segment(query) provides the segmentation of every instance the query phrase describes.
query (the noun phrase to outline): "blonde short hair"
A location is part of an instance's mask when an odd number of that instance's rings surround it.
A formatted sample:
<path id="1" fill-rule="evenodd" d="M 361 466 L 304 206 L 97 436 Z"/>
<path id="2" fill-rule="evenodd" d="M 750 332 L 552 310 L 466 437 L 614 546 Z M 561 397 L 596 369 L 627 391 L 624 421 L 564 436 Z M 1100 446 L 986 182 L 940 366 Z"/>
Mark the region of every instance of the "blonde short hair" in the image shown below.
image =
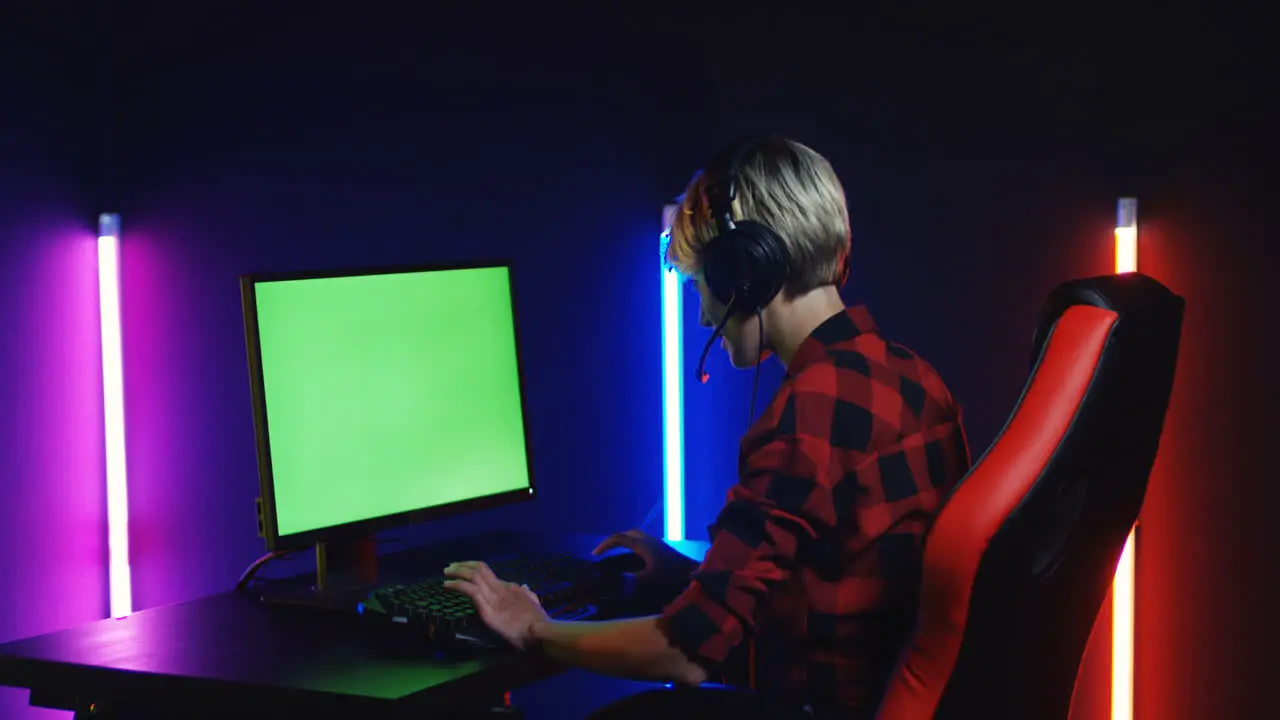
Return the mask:
<path id="1" fill-rule="evenodd" d="M 850 223 L 844 190 L 829 162 L 818 153 L 800 143 L 784 138 L 766 138 L 742 163 L 735 182 L 734 219 L 754 221 L 770 227 L 784 242 L 791 257 L 791 272 L 783 288 L 789 297 L 842 281 L 850 250 Z M 705 195 L 708 182 L 715 179 L 701 172 L 690 183 L 675 213 L 665 254 L 666 262 L 682 274 L 692 276 L 700 272 L 702 251 L 718 231 Z"/>

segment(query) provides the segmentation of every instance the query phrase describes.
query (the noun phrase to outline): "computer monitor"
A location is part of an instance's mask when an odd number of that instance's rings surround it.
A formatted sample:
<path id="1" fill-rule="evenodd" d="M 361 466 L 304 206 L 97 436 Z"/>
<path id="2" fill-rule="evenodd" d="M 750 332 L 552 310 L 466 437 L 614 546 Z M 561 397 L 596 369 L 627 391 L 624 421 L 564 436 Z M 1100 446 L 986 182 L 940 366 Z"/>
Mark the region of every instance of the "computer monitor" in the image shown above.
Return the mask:
<path id="1" fill-rule="evenodd" d="M 270 550 L 299 549 L 316 543 L 358 538 L 380 530 L 534 497 L 510 266 L 504 263 L 440 268 L 418 267 L 244 276 L 241 283 L 260 476 L 259 530 Z"/>

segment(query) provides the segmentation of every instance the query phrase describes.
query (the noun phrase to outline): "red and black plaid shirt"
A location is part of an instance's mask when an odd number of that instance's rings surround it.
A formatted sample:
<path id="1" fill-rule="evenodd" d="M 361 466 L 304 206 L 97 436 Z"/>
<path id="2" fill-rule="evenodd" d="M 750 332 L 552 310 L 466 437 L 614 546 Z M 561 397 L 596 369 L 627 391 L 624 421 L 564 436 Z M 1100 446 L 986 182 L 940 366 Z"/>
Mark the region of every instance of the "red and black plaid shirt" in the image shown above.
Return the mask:
<path id="1" fill-rule="evenodd" d="M 914 621 L 923 535 L 945 496 L 970 467 L 958 406 L 935 370 L 909 350 L 882 338 L 866 308 L 858 306 L 829 318 L 801 344 L 773 401 L 741 441 L 740 477 L 713 527 L 711 547 L 689 586 L 663 613 L 662 626 L 674 644 L 713 673 L 721 670 L 726 683 L 747 686 L 789 702 L 872 712 Z"/>

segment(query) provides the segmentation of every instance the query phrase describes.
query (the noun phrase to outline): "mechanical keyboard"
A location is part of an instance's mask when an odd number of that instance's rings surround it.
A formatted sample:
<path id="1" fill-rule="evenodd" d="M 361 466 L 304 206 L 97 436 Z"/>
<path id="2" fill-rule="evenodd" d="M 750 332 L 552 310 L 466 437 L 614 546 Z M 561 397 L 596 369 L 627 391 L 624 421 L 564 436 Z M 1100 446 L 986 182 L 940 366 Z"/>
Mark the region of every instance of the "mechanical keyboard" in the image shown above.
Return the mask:
<path id="1" fill-rule="evenodd" d="M 470 599 L 462 593 L 444 586 L 446 578 L 441 574 L 406 583 L 384 585 L 371 592 L 359 608 L 361 615 L 408 626 L 423 633 L 434 643 L 447 644 L 459 640 L 488 645 L 500 644 L 499 640 L 485 629 Z M 553 616 L 582 616 L 586 606 L 600 591 L 606 579 L 595 562 L 568 555 L 530 556 L 508 555 L 484 559 L 500 579 L 529 587 L 539 598 L 546 610 Z"/>

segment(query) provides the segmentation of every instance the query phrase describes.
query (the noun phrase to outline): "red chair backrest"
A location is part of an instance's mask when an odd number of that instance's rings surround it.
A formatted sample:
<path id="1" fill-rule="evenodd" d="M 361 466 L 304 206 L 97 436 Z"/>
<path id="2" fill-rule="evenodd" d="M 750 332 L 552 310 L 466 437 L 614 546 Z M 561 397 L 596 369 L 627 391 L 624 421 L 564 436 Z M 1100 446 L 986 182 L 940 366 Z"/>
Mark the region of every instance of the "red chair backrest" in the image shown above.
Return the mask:
<path id="1" fill-rule="evenodd" d="M 918 621 L 882 702 L 877 720 L 912 720 L 965 718 L 1035 720 L 1068 717 L 1076 673 L 1093 624 L 1106 595 L 1125 539 L 1141 508 L 1171 393 L 1182 322 L 1183 300 L 1149 277 L 1134 273 L 1070 282 L 1052 292 L 1035 339 L 1034 365 L 1021 400 L 1000 436 L 949 497 L 926 538 Z"/>

